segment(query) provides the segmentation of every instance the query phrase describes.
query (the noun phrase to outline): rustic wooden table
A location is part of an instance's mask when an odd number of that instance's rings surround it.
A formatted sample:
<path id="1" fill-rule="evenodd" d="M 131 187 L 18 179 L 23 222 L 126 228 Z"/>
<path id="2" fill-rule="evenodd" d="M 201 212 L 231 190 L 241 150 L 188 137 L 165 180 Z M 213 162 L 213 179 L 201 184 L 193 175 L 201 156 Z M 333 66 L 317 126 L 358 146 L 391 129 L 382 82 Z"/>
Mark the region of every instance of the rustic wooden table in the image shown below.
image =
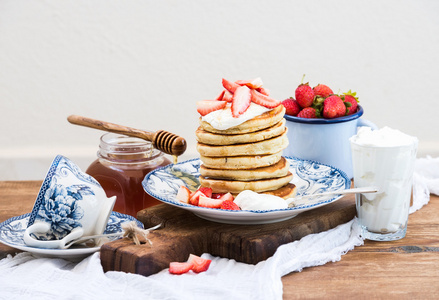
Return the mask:
<path id="1" fill-rule="evenodd" d="M 347 299 L 351 298 L 370 299 L 434 299 L 439 297 L 439 197 L 432 195 L 428 205 L 410 216 L 407 235 L 404 239 L 392 242 L 380 242 L 366 241 L 364 245 L 356 248 L 344 255 L 340 261 L 306 269 L 299 273 L 292 273 L 282 278 L 285 299 L 302 298 Z M 0 183 L 0 222 L 30 212 L 41 184 L 41 181 L 5 181 Z M 19 251 L 0 243 L 0 259 L 9 254 L 14 254 Z"/>

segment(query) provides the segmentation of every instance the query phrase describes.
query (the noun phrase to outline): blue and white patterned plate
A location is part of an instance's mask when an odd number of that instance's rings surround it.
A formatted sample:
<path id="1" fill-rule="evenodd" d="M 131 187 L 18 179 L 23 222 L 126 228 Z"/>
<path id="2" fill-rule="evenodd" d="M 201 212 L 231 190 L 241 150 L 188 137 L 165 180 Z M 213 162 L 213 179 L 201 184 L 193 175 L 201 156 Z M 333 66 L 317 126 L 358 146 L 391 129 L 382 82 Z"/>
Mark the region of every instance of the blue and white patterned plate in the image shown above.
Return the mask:
<path id="1" fill-rule="evenodd" d="M 24 251 L 31 252 L 36 256 L 47 257 L 56 257 L 74 260 L 84 257 L 99 250 L 101 247 L 90 247 L 75 245 L 67 249 L 51 249 L 28 247 L 23 240 L 23 235 L 29 221 L 30 213 L 11 218 L 0 224 L 0 242 L 11 247 Z M 108 221 L 104 234 L 107 234 L 123 232 L 121 225 L 126 222 L 136 221 L 139 228 L 143 228 L 143 224 L 131 216 L 116 212 L 112 212 Z M 110 240 L 114 240 L 118 237 L 110 238 Z"/>
<path id="2" fill-rule="evenodd" d="M 196 215 L 205 219 L 222 223 L 235 224 L 259 224 L 280 222 L 291 218 L 302 212 L 320 207 L 336 201 L 342 197 L 341 195 L 325 196 L 317 197 L 305 204 L 290 208 L 273 210 L 256 210 L 236 211 L 217 209 L 199 207 L 179 202 L 175 199 L 178 190 L 181 185 L 185 185 L 191 190 L 195 190 L 199 185 L 198 177 L 200 176 L 199 169 L 201 162 L 198 158 L 188 161 L 159 168 L 146 175 L 142 183 L 145 191 L 155 198 L 165 203 L 191 211 Z M 315 162 L 294 158 L 286 157 L 290 165 L 290 170 L 293 175 L 292 183 L 296 184 L 297 190 L 297 195 L 305 195 L 330 191 L 335 191 L 350 188 L 351 184 L 350 180 L 344 172 L 335 168 Z"/>

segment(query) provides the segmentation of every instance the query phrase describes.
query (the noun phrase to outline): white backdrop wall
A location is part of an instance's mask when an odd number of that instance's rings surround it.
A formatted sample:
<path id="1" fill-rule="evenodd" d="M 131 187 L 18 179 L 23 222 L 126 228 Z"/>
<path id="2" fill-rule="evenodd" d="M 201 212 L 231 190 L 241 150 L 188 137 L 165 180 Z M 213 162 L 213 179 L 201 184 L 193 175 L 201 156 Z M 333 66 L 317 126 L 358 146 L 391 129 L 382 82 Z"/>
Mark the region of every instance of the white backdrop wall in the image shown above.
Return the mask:
<path id="1" fill-rule="evenodd" d="M 83 170 L 95 158 L 101 131 L 69 124 L 66 119 L 69 114 L 77 114 L 150 131 L 164 129 L 185 137 L 190 145 L 182 159 L 197 157 L 194 132 L 198 125 L 195 101 L 214 98 L 221 90 L 221 77 L 233 80 L 261 77 L 274 98 L 280 100 L 292 96 L 303 75 L 313 85 L 324 83 L 333 88 L 335 92 L 356 91 L 365 110 L 364 116 L 379 126 L 389 126 L 418 137 L 420 141 L 418 156 L 439 156 L 437 87 L 439 82 L 439 0 L 355 1 L 351 0 L 277 1 L 152 0 L 100 1 L 0 0 L 0 127 L 2 131 L 0 142 L 0 180 L 42 179 L 55 155 L 62 154 L 74 160 Z"/>

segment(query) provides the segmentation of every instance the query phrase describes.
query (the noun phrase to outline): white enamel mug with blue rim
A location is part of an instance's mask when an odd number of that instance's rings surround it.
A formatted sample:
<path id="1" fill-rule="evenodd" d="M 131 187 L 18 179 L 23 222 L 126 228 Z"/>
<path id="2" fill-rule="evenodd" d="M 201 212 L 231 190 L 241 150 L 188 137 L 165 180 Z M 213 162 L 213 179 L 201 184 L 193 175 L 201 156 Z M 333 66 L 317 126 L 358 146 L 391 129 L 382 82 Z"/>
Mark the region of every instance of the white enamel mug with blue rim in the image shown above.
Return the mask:
<path id="1" fill-rule="evenodd" d="M 284 116 L 286 120 L 286 125 L 288 129 L 287 135 L 289 140 L 289 147 L 282 152 L 284 156 L 294 157 L 306 160 L 313 160 L 339 169 L 346 173 L 349 178 L 353 179 L 353 174 L 351 152 L 349 138 L 357 133 L 357 128 L 363 126 L 368 126 L 374 130 L 378 127 L 370 121 L 360 118 L 364 112 L 363 107 L 359 106 L 355 114 L 350 115 L 333 119 L 322 119 L 324 118 L 312 119 L 302 118 L 286 115 Z"/>
<path id="2" fill-rule="evenodd" d="M 103 233 L 106 227 L 108 220 L 113 209 L 116 197 L 107 198 L 105 192 L 99 183 L 91 176 L 83 172 L 71 161 L 64 156 L 58 155 L 54 159 L 44 180 L 39 192 L 32 211 L 29 218 L 28 226 L 25 231 L 23 237 L 23 241 L 27 246 L 41 248 L 62 248 L 68 243 L 83 236 L 98 235 Z"/>

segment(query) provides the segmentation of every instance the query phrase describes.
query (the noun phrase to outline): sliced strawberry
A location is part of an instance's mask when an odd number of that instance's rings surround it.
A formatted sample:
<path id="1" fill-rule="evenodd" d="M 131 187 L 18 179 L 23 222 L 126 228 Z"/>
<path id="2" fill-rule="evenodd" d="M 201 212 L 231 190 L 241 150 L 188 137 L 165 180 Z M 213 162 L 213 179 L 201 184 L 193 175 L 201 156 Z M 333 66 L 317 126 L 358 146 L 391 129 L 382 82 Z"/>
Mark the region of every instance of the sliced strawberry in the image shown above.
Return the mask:
<path id="1" fill-rule="evenodd" d="M 194 264 L 190 262 L 171 262 L 169 266 L 169 273 L 178 275 L 186 273 L 194 268 Z"/>
<path id="2" fill-rule="evenodd" d="M 217 97 L 215 100 L 223 100 L 224 95 L 225 91 L 224 89 Z"/>
<path id="3" fill-rule="evenodd" d="M 271 98 L 258 92 L 255 90 L 250 90 L 251 96 L 251 101 L 252 101 L 257 104 L 261 105 L 267 108 L 274 108 L 281 104 L 281 102 Z"/>
<path id="4" fill-rule="evenodd" d="M 252 91 L 246 86 L 241 86 L 236 89 L 236 90 L 233 96 L 233 99 L 231 107 L 233 117 L 238 117 L 246 111 L 250 105 L 251 101 L 251 95 L 250 91 Z"/>
<path id="5" fill-rule="evenodd" d="M 268 89 L 261 87 L 255 90 L 257 91 L 264 95 L 269 96 L 270 93 Z"/>
<path id="6" fill-rule="evenodd" d="M 189 189 L 185 186 L 180 186 L 180 187 L 177 193 L 176 197 L 177 201 L 184 203 L 189 203 L 189 201 L 191 193 Z"/>
<path id="7" fill-rule="evenodd" d="M 241 210 L 239 206 L 234 202 L 229 200 L 228 200 L 226 201 L 225 201 L 221 204 L 220 209 L 229 210 Z"/>
<path id="8" fill-rule="evenodd" d="M 200 207 L 213 208 L 219 208 L 224 200 L 218 199 L 213 199 L 209 197 L 203 196 L 205 195 L 200 195 L 199 198 L 198 206 Z"/>
<path id="9" fill-rule="evenodd" d="M 215 199 L 219 199 L 224 195 L 226 194 L 224 193 L 213 193 L 211 197 L 211 198 Z"/>
<path id="10" fill-rule="evenodd" d="M 212 188 L 208 187 L 199 187 L 198 190 L 202 192 L 205 196 L 210 198 L 212 195 Z"/>
<path id="11" fill-rule="evenodd" d="M 227 103 L 226 101 L 208 100 L 197 101 L 197 110 L 203 117 L 211 112 L 221 109 L 225 107 Z"/>
<path id="12" fill-rule="evenodd" d="M 198 206 L 199 204 L 199 200 L 200 196 L 206 196 L 199 190 L 198 190 L 195 192 L 190 196 L 189 203 L 193 205 Z"/>
<path id="13" fill-rule="evenodd" d="M 253 89 L 257 89 L 262 87 L 263 83 L 261 78 L 259 77 L 252 80 L 239 80 L 234 83 L 241 85 L 245 85 L 250 88 Z"/>
<path id="14" fill-rule="evenodd" d="M 226 193 L 222 195 L 219 199 L 225 201 L 233 201 L 234 199 L 233 195 L 229 192 L 230 193 Z"/>
<path id="15" fill-rule="evenodd" d="M 193 264 L 192 271 L 194 271 L 196 273 L 207 271 L 211 263 L 211 260 L 207 259 L 191 254 L 190 254 L 189 258 L 187 262 Z"/>
<path id="16" fill-rule="evenodd" d="M 230 93 L 234 94 L 236 90 L 240 85 L 237 84 L 233 82 L 227 80 L 223 78 L 222 80 L 222 84 L 224 88 L 228 90 Z"/>
<path id="17" fill-rule="evenodd" d="M 222 100 L 224 101 L 231 102 L 232 102 L 233 98 L 233 94 L 231 93 L 227 90 L 226 89 Z"/>

